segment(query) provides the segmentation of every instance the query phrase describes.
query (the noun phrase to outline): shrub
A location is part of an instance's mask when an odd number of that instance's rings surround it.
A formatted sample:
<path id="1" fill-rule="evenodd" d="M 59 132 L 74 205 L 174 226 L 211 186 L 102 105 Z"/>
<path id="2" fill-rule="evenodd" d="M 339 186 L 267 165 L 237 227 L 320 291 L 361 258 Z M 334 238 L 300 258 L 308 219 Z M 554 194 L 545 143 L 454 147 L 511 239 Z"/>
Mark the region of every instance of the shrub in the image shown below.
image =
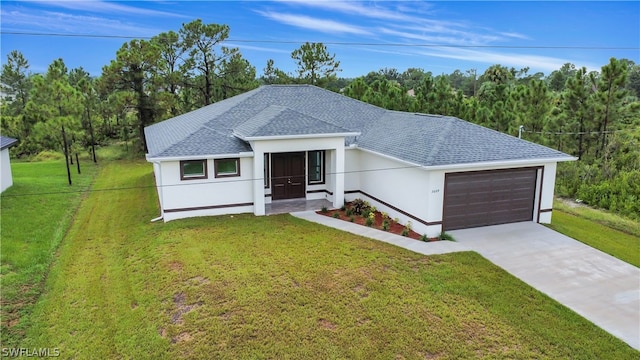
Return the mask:
<path id="1" fill-rule="evenodd" d="M 355 221 L 355 217 L 353 215 L 349 217 L 350 222 L 354 222 Z"/>
<path id="2" fill-rule="evenodd" d="M 429 239 L 426 234 L 423 234 L 420 239 L 421 241 L 428 242 L 429 240 Z"/>
<path id="3" fill-rule="evenodd" d="M 385 231 L 388 231 L 390 227 L 390 223 L 388 219 L 385 218 L 383 221 L 382 225 L 382 229 Z"/>
<path id="4" fill-rule="evenodd" d="M 33 157 L 32 161 L 38 162 L 43 161 L 51 161 L 64 159 L 64 154 L 58 152 L 46 150 L 39 152 L 37 155 Z"/>
<path id="5" fill-rule="evenodd" d="M 352 208 L 347 208 L 345 212 L 346 217 L 347 216 L 350 216 L 354 214 L 352 213 L 354 213 Z"/>
<path id="6" fill-rule="evenodd" d="M 372 226 L 374 222 L 375 218 L 375 213 L 371 212 L 372 213 L 369 213 L 366 219 L 365 225 L 366 224 L 368 226 Z"/>
<path id="7" fill-rule="evenodd" d="M 327 213 L 328 211 L 327 207 L 325 206 L 324 205 L 321 209 L 322 214 L 323 213 Z"/>
<path id="8" fill-rule="evenodd" d="M 368 203 L 367 202 L 363 200 L 358 198 L 359 199 L 356 199 L 351 203 L 354 213 L 360 215 L 366 210 L 370 207 Z"/>
<path id="9" fill-rule="evenodd" d="M 408 221 L 404 228 L 402 232 L 402 236 L 409 236 L 411 229 L 411 221 Z"/>
<path id="10" fill-rule="evenodd" d="M 333 218 L 340 218 L 340 213 L 336 212 L 333 214 Z"/>
<path id="11" fill-rule="evenodd" d="M 441 232 L 438 238 L 441 240 L 455 241 L 455 239 L 449 234 L 443 231 L 444 232 Z"/>
<path id="12" fill-rule="evenodd" d="M 363 213 L 362 211 L 361 215 L 363 218 L 368 218 L 371 213 L 367 208 L 367 210 L 363 210 Z"/>

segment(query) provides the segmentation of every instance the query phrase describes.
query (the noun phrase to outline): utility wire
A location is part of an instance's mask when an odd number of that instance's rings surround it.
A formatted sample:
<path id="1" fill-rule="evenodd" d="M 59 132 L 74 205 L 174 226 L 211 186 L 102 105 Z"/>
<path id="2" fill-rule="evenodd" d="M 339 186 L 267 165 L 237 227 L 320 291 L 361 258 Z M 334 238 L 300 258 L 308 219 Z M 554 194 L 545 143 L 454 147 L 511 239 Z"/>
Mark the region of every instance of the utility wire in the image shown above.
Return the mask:
<path id="1" fill-rule="evenodd" d="M 586 50 L 640 50 L 640 47 L 623 47 L 601 46 L 559 46 L 537 45 L 526 46 L 524 45 L 467 45 L 416 43 L 418 44 L 395 43 L 357 42 L 352 42 L 318 41 L 326 45 L 355 46 L 373 46 L 396 47 L 409 47 L 462 48 L 488 48 L 511 49 L 563 49 Z M 88 38 L 127 39 L 150 39 L 153 37 L 147 36 L 104 35 L 90 34 L 47 33 L 35 32 L 26 32 L 0 31 L 1 35 L 36 36 L 65 37 Z M 231 38 L 225 40 L 226 42 L 249 43 L 278 44 L 300 44 L 306 41 L 275 40 L 235 39 Z"/>
<path id="2" fill-rule="evenodd" d="M 571 132 L 556 132 L 534 131 L 529 131 L 523 128 L 522 132 L 527 133 L 541 134 L 552 135 L 579 135 L 592 134 L 590 135 L 606 134 L 624 132 L 628 131 L 627 130 L 623 130 L 601 131 L 593 131 Z"/>
<path id="3" fill-rule="evenodd" d="M 73 193 L 86 193 L 99 192 L 116 191 L 137 189 L 158 188 L 168 188 L 178 186 L 205 185 L 214 184 L 222 184 L 244 182 L 252 182 L 258 180 L 264 180 L 264 178 L 246 178 L 242 179 L 238 179 L 219 181 L 207 181 L 180 183 L 176 184 L 139 186 L 107 188 L 97 189 L 75 190 L 48 192 L 17 194 L 2 194 L 2 197 L 19 197 L 28 196 L 51 195 L 55 195 Z M 342 172 L 331 172 L 324 174 L 327 176 L 338 174 L 348 175 L 346 174 L 364 173 L 408 169 L 422 168 L 424 166 L 418 165 L 410 165 L 412 166 L 394 167 L 363 170 L 348 171 Z M 269 180 L 276 180 L 294 177 L 296 176 L 283 176 L 279 177 L 270 177 Z M 307 176 L 306 175 L 298 175 L 300 176 Z"/>

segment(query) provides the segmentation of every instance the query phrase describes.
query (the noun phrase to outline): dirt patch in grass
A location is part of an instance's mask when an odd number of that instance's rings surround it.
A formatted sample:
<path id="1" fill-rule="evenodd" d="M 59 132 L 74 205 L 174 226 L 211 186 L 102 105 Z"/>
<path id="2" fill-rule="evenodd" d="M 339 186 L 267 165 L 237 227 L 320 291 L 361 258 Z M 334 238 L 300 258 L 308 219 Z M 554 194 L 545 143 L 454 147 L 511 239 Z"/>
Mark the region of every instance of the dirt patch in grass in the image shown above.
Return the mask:
<path id="1" fill-rule="evenodd" d="M 210 283 L 210 280 L 207 278 L 200 276 L 196 276 L 186 280 L 187 283 L 198 286 L 205 285 Z"/>
<path id="2" fill-rule="evenodd" d="M 186 332 L 182 332 L 174 337 L 173 336 L 171 342 L 174 343 L 178 343 L 191 341 L 193 339 L 190 333 Z"/>
<path id="3" fill-rule="evenodd" d="M 176 325 L 180 325 L 184 323 L 183 316 L 187 313 L 192 311 L 198 308 L 204 304 L 201 302 L 190 304 L 186 304 L 186 294 L 182 293 L 175 294 L 173 299 L 176 310 L 171 317 L 171 323 Z"/>
<path id="4" fill-rule="evenodd" d="M 328 320 L 324 319 L 320 319 L 318 322 L 319 326 L 325 329 L 332 330 L 330 331 L 334 331 L 337 329 L 337 325 Z"/>
<path id="5" fill-rule="evenodd" d="M 169 263 L 168 268 L 173 271 L 178 272 L 182 271 L 182 270 L 184 266 L 182 263 L 176 261 Z"/>

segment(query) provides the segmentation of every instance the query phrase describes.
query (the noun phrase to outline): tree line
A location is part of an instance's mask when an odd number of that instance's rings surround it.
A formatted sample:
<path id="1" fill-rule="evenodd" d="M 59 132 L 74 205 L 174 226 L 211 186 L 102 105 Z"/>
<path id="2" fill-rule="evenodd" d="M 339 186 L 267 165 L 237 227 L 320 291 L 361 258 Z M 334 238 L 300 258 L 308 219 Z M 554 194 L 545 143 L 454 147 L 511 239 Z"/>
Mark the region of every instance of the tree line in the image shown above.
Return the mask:
<path id="1" fill-rule="evenodd" d="M 262 84 L 306 83 L 326 88 L 368 103 L 394 110 L 455 116 L 487 127 L 545 145 L 576 156 L 581 161 L 559 165 L 557 193 L 561 195 L 580 198 L 589 203 L 640 219 L 640 115 L 640 66 L 627 59 L 612 59 L 598 71 L 590 71 L 568 63 L 548 75 L 529 72 L 529 68 L 515 69 L 496 64 L 480 74 L 474 69 L 437 75 L 418 67 L 401 72 L 393 68 L 383 68 L 354 79 L 339 78 L 340 64 L 322 43 L 304 43 L 290 54 L 297 68 L 293 74 L 278 69 L 273 60 L 268 60 L 261 76 L 257 77 L 256 68 L 243 57 L 239 49 L 225 46 L 230 30 L 227 25 L 209 24 L 196 20 L 185 24 L 178 30 L 159 34 L 148 40 L 134 40 L 124 43 L 111 62 L 103 67 L 101 75 L 94 78 L 82 68 L 68 70 L 62 58 L 55 60 L 42 75 L 29 72 L 29 63 L 18 50 L 9 54 L 0 74 L 2 98 L 0 119 L 2 134 L 21 139 L 13 155 L 30 156 L 46 150 L 63 151 L 63 126 L 70 155 L 89 150 L 95 157 L 95 145 L 121 141 L 141 151 L 147 151 L 142 129 L 149 125 L 251 90 Z"/>

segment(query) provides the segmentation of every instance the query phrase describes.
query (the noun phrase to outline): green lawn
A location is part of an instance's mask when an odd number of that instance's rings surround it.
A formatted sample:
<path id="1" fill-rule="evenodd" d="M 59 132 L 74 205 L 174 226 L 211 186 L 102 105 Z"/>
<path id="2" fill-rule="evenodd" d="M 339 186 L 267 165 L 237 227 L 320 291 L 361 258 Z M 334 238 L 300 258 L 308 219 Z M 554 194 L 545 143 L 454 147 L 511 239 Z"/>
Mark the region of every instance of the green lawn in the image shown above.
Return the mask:
<path id="1" fill-rule="evenodd" d="M 553 211 L 552 222 L 549 227 L 568 236 L 580 241 L 594 248 L 598 249 L 630 264 L 640 267 L 640 236 L 635 235 L 608 227 L 602 224 L 579 215 L 570 213 L 557 209 Z"/>
<path id="2" fill-rule="evenodd" d="M 46 292 L 35 307 L 32 324 L 23 347 L 59 347 L 62 357 L 81 359 L 103 358 L 170 359 L 176 358 L 231 359 L 258 358 L 311 358 L 414 359 L 509 358 L 636 359 L 640 353 L 554 301 L 541 294 L 473 252 L 426 257 L 396 247 L 331 229 L 286 215 L 259 217 L 244 215 L 195 218 L 166 224 L 148 222 L 159 214 L 150 165 L 142 162 L 113 162 L 102 168 L 94 189 L 124 187 L 121 191 L 95 191 L 83 202 L 47 280 Z"/>
<path id="3" fill-rule="evenodd" d="M 598 209 L 583 205 L 573 206 L 569 204 L 566 200 L 556 199 L 554 202 L 554 210 L 559 210 L 565 213 L 575 215 L 579 217 L 605 226 L 614 229 L 633 235 L 640 239 L 640 222 L 632 220 L 602 209 Z"/>
<path id="4" fill-rule="evenodd" d="M 1 209 L 0 277 L 1 295 L 1 338 L 3 346 L 15 345 L 20 341 L 29 322 L 29 312 L 42 290 L 43 283 L 56 249 L 63 238 L 77 209 L 84 191 L 88 188 L 96 172 L 96 166 L 92 163 L 82 162 L 82 175 L 78 175 L 73 168 L 73 186 L 68 185 L 64 161 L 31 163 L 23 162 L 12 162 L 12 168 L 14 185 L 3 193 L 0 199 Z"/>

